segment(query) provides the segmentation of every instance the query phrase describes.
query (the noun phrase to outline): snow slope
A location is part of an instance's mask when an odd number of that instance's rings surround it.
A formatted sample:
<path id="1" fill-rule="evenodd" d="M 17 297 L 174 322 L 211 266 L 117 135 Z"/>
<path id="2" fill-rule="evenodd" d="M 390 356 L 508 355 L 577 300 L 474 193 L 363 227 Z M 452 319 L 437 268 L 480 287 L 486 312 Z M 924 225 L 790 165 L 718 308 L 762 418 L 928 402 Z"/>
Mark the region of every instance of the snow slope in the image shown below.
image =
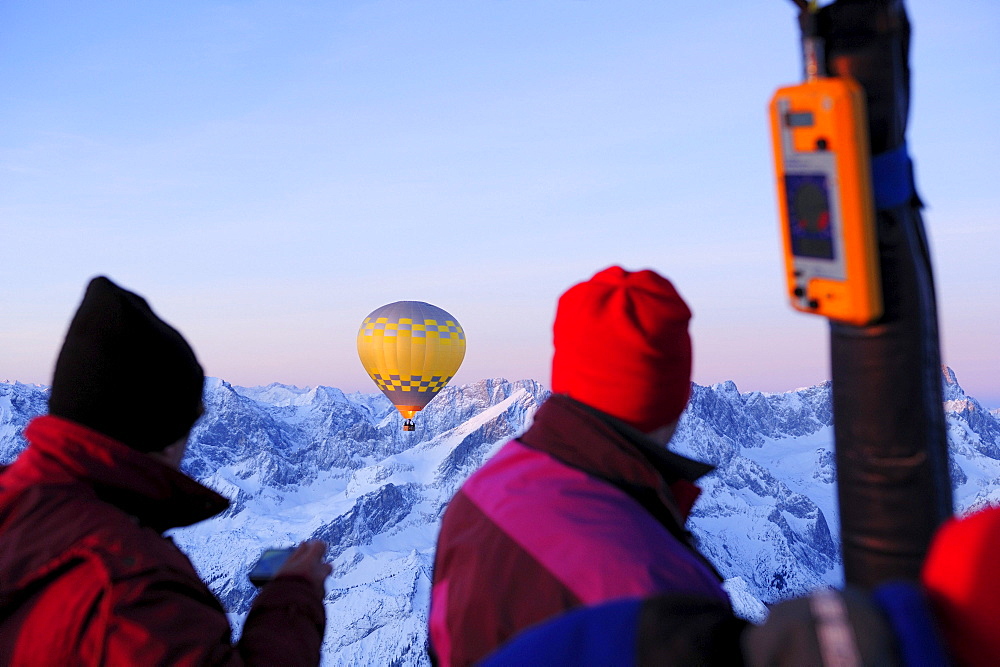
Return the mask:
<path id="1" fill-rule="evenodd" d="M 431 571 L 437 529 L 445 505 L 460 484 L 507 440 L 525 429 L 548 391 L 536 382 L 493 379 L 446 389 L 417 417 L 417 432 L 401 432 L 397 413 L 381 394 L 347 394 L 330 387 L 297 388 L 278 384 L 252 388 L 236 387 L 214 377 L 205 384 L 206 415 L 193 429 L 184 471 L 234 500 L 220 517 L 172 533 L 229 611 L 238 628 L 255 593 L 245 574 L 264 547 L 291 545 L 314 536 L 328 541 L 333 569 L 326 600 L 328 623 L 324 652 L 325 664 L 426 665 L 425 642 Z M 689 522 L 702 548 L 727 579 L 725 586 L 739 612 L 749 619 L 763 619 L 767 603 L 841 581 L 829 383 L 778 394 L 741 393 L 731 381 L 708 387 L 694 386 L 691 401 L 670 447 L 718 467 L 702 481 L 703 491 Z M 951 369 L 944 369 L 945 400 L 956 505 L 962 511 L 1000 501 L 1000 419 L 962 391 Z M 23 446 L 21 432 L 28 420 L 46 409 L 46 387 L 0 382 L 0 462 L 12 460 Z"/>

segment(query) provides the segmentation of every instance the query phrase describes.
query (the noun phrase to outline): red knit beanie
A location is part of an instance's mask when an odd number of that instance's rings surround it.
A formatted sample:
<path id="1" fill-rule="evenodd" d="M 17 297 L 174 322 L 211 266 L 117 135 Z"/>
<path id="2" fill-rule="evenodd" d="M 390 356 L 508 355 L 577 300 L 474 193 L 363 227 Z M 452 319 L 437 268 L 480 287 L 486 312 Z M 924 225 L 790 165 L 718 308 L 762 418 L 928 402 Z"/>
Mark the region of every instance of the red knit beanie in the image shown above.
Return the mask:
<path id="1" fill-rule="evenodd" d="M 614 265 L 596 274 L 588 281 L 573 286 L 559 298 L 554 328 L 554 352 L 552 368 L 552 391 L 566 395 L 622 420 L 644 432 L 649 432 L 675 421 L 682 413 L 690 396 L 691 343 L 687 327 L 692 312 L 669 281 L 651 270 L 630 272 Z"/>
<path id="2" fill-rule="evenodd" d="M 945 523 L 934 537 L 922 573 L 922 579 L 948 645 L 958 663 L 967 666 L 1000 664 L 1000 584 L 996 571 L 1000 549 L 1000 508 L 992 507 L 959 519 L 952 519 Z"/>

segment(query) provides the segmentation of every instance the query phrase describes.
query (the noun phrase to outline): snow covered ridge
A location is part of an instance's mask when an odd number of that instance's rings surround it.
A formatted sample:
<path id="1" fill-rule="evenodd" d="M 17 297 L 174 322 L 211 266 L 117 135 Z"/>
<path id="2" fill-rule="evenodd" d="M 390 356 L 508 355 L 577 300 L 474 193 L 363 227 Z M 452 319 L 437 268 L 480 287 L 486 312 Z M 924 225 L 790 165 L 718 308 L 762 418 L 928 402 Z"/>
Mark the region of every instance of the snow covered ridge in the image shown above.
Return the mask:
<path id="1" fill-rule="evenodd" d="M 326 664 L 425 664 L 426 624 L 434 546 L 442 510 L 462 481 L 510 438 L 523 431 L 548 391 L 537 382 L 493 379 L 446 389 L 418 416 L 416 432 L 402 432 L 397 413 L 381 394 L 346 394 L 332 387 L 298 388 L 276 384 L 245 389 L 211 378 L 205 386 L 206 415 L 194 429 L 184 470 L 234 500 L 230 509 L 215 519 L 173 533 L 239 624 L 255 591 L 244 575 L 264 547 L 289 545 L 314 536 L 328 541 L 335 572 L 328 583 Z M 727 579 L 726 588 L 743 616 L 761 618 L 764 605 L 820 585 L 840 583 L 829 383 L 779 394 L 741 393 L 732 382 L 696 387 L 671 447 L 718 467 L 703 483 L 704 492 L 695 507 L 690 524 L 703 549 Z M 943 371 L 956 505 L 963 510 L 1000 500 L 1000 419 L 963 392 L 950 368 Z M 12 460 L 23 446 L 21 432 L 31 417 L 46 411 L 47 387 L 0 382 L 0 462 Z"/>

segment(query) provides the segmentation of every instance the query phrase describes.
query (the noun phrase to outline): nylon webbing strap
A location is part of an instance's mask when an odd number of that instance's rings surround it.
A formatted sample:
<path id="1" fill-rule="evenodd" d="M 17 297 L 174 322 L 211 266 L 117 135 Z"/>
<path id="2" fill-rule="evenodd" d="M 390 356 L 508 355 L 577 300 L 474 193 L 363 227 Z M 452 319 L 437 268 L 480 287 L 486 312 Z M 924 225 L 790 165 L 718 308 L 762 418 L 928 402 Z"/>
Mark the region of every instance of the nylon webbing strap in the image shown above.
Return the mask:
<path id="1" fill-rule="evenodd" d="M 915 193 L 912 165 L 905 142 L 897 148 L 871 157 L 871 169 L 873 192 L 876 209 L 882 210 L 892 209 L 910 202 Z"/>
<path id="2" fill-rule="evenodd" d="M 824 667 L 861 667 L 862 663 L 843 599 L 836 591 L 826 589 L 812 594 L 809 599 L 811 610 L 815 619 L 816 631 Z"/>

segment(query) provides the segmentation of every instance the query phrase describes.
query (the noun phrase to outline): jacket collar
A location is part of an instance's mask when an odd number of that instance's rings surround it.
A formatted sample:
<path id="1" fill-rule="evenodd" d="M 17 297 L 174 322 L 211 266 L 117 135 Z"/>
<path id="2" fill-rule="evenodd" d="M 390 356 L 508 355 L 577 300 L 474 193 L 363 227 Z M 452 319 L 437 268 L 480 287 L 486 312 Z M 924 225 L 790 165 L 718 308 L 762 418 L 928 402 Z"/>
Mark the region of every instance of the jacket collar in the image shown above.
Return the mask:
<path id="1" fill-rule="evenodd" d="M 175 469 L 100 433 L 74 422 L 50 415 L 33 419 L 24 431 L 30 445 L 14 463 L 4 471 L 4 481 L 20 486 L 44 484 L 82 484 L 92 489 L 100 499 L 113 505 L 159 532 L 196 523 L 224 511 L 230 505 L 228 500 Z"/>
<path id="2" fill-rule="evenodd" d="M 623 438 L 633 445 L 655 468 L 661 472 L 669 484 L 679 479 L 692 482 L 714 470 L 714 465 L 694 460 L 669 450 L 665 445 L 661 445 L 634 427 L 605 413 L 570 398 L 575 403 L 612 428 Z"/>
<path id="3" fill-rule="evenodd" d="M 648 507 L 653 496 L 668 509 L 677 523 L 682 525 L 698 491 L 693 482 L 714 469 L 711 465 L 693 460 L 666 449 L 633 427 L 565 395 L 553 394 L 536 412 L 532 426 L 518 439 L 525 445 L 545 452 L 565 463 L 621 488 Z"/>
<path id="4" fill-rule="evenodd" d="M 714 469 L 712 465 L 690 459 L 660 446 L 645 434 L 626 423 L 565 395 L 553 393 L 536 412 L 532 426 L 519 439 L 530 446 L 544 450 L 570 464 L 602 477 L 615 476 L 634 483 L 643 481 L 658 482 L 649 475 L 654 470 L 662 480 L 671 483 L 679 479 L 693 482 Z"/>

